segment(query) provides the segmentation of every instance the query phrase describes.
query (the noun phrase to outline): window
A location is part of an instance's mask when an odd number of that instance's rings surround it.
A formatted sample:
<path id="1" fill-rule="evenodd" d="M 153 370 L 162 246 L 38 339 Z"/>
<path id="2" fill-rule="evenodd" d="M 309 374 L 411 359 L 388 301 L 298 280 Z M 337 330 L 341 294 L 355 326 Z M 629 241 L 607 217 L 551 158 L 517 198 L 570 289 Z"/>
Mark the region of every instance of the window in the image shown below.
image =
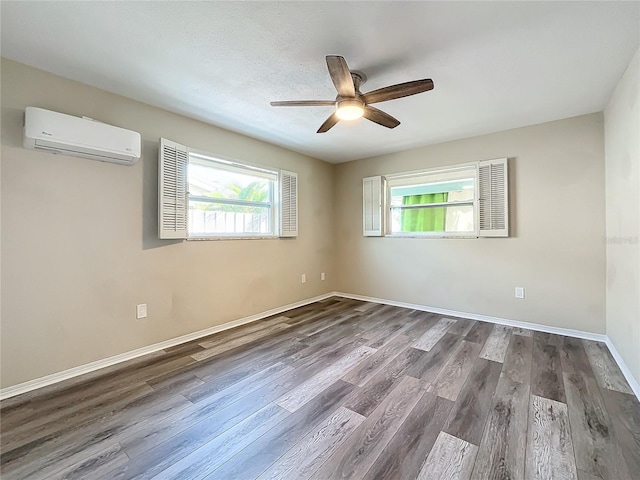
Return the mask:
<path id="1" fill-rule="evenodd" d="M 499 159 L 443 168 L 364 178 L 363 183 L 363 236 L 457 237 L 508 236 L 507 173 L 507 159 Z"/>
<path id="2" fill-rule="evenodd" d="M 254 166 L 215 157 L 209 154 L 193 150 L 161 138 L 159 176 L 160 180 L 159 211 L 159 238 L 191 238 L 196 239 L 219 238 L 297 236 L 297 177 L 295 173 Z"/>
<path id="3" fill-rule="evenodd" d="M 387 176 L 389 206 L 389 234 L 430 235 L 434 234 L 441 235 L 473 235 L 475 231 L 474 205 L 475 201 L 476 167 L 472 166 L 448 171 L 444 170 L 405 175 Z"/>
<path id="4" fill-rule="evenodd" d="M 275 213 L 274 201 L 278 182 L 278 172 L 274 170 L 261 169 L 218 160 L 201 154 L 189 153 L 188 172 L 188 232 L 190 237 L 227 236 L 265 236 L 274 235 Z"/>

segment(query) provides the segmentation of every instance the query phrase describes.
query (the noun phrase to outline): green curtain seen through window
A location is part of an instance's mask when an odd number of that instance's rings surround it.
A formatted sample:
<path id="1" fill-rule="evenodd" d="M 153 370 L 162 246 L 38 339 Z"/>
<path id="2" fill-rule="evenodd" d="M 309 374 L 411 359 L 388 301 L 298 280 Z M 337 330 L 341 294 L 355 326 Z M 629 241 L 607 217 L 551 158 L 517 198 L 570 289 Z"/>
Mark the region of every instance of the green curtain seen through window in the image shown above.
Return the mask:
<path id="1" fill-rule="evenodd" d="M 434 207 L 430 208 L 423 208 L 403 209 L 401 223 L 403 232 L 441 232 L 445 230 L 446 207 Z M 403 205 L 411 205 L 447 202 L 448 195 L 447 191 L 442 193 L 437 193 L 417 195 L 403 196 Z"/>

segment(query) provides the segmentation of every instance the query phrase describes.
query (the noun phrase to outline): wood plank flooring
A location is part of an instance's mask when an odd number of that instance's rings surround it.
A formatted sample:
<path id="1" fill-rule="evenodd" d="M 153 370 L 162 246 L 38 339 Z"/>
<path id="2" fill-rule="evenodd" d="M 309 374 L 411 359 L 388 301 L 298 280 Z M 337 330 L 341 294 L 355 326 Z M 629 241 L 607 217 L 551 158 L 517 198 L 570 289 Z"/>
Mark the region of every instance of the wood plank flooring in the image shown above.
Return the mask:
<path id="1" fill-rule="evenodd" d="M 71 479 L 96 480 L 294 479 L 441 480 L 640 480 L 640 406 L 605 344 L 390 306 L 334 297 L 17 397 L 1 402 L 0 474 L 3 480 Z"/>

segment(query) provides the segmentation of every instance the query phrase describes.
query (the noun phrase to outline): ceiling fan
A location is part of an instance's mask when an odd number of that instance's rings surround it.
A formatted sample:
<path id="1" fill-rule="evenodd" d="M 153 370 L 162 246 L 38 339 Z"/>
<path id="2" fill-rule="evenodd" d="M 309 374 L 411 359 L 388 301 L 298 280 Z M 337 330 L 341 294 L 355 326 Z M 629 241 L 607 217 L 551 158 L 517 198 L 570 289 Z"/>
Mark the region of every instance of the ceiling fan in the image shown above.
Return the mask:
<path id="1" fill-rule="evenodd" d="M 356 71 L 350 71 L 346 62 L 342 56 L 328 55 L 326 60 L 329 73 L 338 93 L 336 100 L 319 100 L 281 101 L 271 102 L 271 106 L 335 106 L 335 112 L 322 124 L 316 133 L 325 133 L 341 120 L 353 120 L 362 117 L 388 128 L 396 128 L 401 122 L 390 115 L 372 106 L 372 104 L 409 96 L 428 91 L 434 89 L 434 82 L 430 79 L 423 79 L 394 85 L 378 89 L 364 94 L 360 93 L 360 86 L 366 81 L 366 77 L 363 73 Z"/>

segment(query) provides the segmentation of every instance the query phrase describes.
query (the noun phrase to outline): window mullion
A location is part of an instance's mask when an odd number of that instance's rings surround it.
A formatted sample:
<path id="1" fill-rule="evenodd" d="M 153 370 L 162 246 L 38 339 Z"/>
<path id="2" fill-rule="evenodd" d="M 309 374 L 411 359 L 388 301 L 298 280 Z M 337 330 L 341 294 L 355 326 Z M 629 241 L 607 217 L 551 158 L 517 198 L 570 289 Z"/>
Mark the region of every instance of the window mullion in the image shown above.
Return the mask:
<path id="1" fill-rule="evenodd" d="M 228 199 L 216 197 L 189 195 L 189 200 L 192 201 L 202 202 L 216 204 L 234 205 L 239 206 L 256 207 L 271 208 L 272 204 L 271 202 L 266 202 L 250 201 L 242 199 Z"/>
<path id="2" fill-rule="evenodd" d="M 469 205 L 474 205 L 473 199 L 468 201 L 443 202 L 433 203 L 420 204 L 400 205 L 392 205 L 391 208 L 394 209 L 408 209 L 417 208 L 440 207 L 454 206 Z"/>

